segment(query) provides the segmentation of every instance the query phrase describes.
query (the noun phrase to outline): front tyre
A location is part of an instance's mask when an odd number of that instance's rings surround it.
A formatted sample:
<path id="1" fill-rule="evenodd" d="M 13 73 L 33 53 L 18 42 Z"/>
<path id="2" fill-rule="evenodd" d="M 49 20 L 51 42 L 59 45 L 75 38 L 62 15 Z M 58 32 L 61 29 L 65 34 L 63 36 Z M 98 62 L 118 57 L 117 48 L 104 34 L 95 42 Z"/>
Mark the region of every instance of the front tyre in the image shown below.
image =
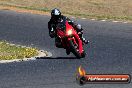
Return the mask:
<path id="1" fill-rule="evenodd" d="M 86 55 L 86 54 L 84 50 L 82 54 L 81 55 L 83 59 Z"/>
<path id="2" fill-rule="evenodd" d="M 74 47 L 76 47 L 72 40 L 69 41 L 70 47 L 70 49 L 73 54 L 78 58 L 82 58 L 82 55 L 78 52 L 80 51 L 76 51 L 78 50 Z"/>

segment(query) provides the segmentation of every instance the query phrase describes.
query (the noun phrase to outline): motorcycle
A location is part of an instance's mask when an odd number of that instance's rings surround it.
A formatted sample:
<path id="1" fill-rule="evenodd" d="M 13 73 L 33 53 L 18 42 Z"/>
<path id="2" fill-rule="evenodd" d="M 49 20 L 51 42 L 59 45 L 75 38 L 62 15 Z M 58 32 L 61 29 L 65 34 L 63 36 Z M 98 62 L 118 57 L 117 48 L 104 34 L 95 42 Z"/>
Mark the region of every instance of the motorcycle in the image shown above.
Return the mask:
<path id="1" fill-rule="evenodd" d="M 84 58 L 86 54 L 83 48 L 83 43 L 75 29 L 70 25 L 66 19 L 62 20 L 64 21 L 58 23 L 56 27 L 56 35 L 58 39 L 59 37 L 60 42 L 62 47 L 59 48 L 63 48 L 67 50 L 65 51 L 68 51 L 70 55 L 70 51 L 71 52 L 78 58 Z"/>

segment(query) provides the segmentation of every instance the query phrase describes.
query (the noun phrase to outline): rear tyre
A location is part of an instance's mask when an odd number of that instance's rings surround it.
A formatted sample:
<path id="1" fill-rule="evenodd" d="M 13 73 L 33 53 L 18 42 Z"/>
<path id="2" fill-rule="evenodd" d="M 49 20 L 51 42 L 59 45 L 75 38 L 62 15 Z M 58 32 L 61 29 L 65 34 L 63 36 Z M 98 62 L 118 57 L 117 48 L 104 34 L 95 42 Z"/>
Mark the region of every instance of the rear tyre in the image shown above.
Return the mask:
<path id="1" fill-rule="evenodd" d="M 70 40 L 69 43 L 70 43 L 70 47 L 71 51 L 76 57 L 80 59 L 81 57 L 82 59 L 82 56 L 77 50 L 75 47 L 75 46 L 72 40 Z"/>

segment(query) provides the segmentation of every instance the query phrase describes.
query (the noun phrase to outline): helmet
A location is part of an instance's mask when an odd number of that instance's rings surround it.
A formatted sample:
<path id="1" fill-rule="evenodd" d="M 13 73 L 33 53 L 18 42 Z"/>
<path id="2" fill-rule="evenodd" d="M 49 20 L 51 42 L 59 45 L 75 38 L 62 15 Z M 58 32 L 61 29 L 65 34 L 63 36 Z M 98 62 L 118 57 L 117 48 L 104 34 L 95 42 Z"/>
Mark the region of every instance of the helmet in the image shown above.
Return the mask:
<path id="1" fill-rule="evenodd" d="M 79 29 L 82 29 L 81 25 L 79 24 L 78 23 L 76 27 Z"/>
<path id="2" fill-rule="evenodd" d="M 56 20 L 57 20 L 61 17 L 61 13 L 59 9 L 56 8 L 52 10 L 51 13 L 51 17 Z"/>

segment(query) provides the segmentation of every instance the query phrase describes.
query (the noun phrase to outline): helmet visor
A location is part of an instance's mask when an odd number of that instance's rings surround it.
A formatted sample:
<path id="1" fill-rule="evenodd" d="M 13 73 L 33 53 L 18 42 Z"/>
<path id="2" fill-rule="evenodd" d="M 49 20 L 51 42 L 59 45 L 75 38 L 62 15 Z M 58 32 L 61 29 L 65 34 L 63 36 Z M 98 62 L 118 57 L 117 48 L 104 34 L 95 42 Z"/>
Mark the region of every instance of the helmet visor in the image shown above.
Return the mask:
<path id="1" fill-rule="evenodd" d="M 60 17 L 60 15 L 55 15 L 52 17 L 56 20 L 58 20 Z"/>

